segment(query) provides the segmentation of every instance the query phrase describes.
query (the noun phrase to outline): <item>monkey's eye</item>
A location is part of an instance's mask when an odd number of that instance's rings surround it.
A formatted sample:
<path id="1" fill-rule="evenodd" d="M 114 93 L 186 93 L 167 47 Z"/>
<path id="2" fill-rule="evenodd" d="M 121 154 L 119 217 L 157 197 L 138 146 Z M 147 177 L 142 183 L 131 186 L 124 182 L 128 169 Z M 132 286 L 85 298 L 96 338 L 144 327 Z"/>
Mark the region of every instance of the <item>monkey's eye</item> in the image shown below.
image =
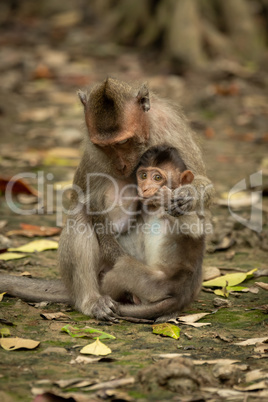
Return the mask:
<path id="1" fill-rule="evenodd" d="M 158 175 L 156 175 L 152 178 L 156 181 L 161 181 L 162 180 L 162 176 L 157 174 Z"/>
<path id="2" fill-rule="evenodd" d="M 141 173 L 140 176 L 142 180 L 143 178 L 143 180 L 147 178 L 147 173 L 143 172 L 145 173 Z"/>
<path id="3" fill-rule="evenodd" d="M 127 139 L 117 142 L 117 145 L 121 145 L 126 143 L 130 140 L 128 139 Z"/>

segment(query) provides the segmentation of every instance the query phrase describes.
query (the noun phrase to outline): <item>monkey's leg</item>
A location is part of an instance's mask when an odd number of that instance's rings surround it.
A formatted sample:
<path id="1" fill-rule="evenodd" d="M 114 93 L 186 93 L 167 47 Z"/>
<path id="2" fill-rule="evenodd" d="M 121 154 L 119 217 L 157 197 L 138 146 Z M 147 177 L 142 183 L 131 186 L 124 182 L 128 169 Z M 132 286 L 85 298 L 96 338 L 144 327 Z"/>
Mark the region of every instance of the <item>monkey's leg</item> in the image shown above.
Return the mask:
<path id="1" fill-rule="evenodd" d="M 72 304 L 71 298 L 68 294 L 67 290 L 62 281 L 58 280 L 46 280 L 34 278 L 18 277 L 10 275 L 2 274 L 0 276 L 0 292 L 6 292 L 10 295 L 22 298 L 23 300 L 37 302 L 45 301 L 65 303 Z"/>
<path id="2" fill-rule="evenodd" d="M 82 210 L 78 215 L 68 219 L 66 225 L 61 234 L 59 252 L 59 264 L 64 283 L 69 291 L 74 302 L 74 307 L 86 315 L 93 316 L 98 319 L 103 320 L 117 321 L 116 318 L 117 303 L 107 295 L 101 296 L 100 292 L 98 279 L 101 269 L 101 258 L 99 245 L 97 237 L 87 216 Z"/>

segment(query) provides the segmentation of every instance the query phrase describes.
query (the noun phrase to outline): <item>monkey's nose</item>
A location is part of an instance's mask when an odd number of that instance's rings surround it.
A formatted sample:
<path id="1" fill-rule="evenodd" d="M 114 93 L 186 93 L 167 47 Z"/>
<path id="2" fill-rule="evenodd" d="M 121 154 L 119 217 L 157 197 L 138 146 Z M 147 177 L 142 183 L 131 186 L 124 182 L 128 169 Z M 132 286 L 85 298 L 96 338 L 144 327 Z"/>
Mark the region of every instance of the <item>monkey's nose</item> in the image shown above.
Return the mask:
<path id="1" fill-rule="evenodd" d="M 121 165 L 117 167 L 117 171 L 122 175 L 124 175 L 126 173 L 127 167 L 126 165 Z"/>

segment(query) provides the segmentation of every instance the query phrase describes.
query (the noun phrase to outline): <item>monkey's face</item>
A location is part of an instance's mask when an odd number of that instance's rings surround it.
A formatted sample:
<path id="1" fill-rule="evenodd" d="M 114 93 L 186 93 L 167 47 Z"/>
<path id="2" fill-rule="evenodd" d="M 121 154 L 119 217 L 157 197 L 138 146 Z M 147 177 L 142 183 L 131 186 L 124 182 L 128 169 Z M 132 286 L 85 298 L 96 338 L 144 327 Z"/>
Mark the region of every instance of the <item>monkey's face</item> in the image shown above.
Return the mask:
<path id="1" fill-rule="evenodd" d="M 156 192 L 163 186 L 167 184 L 167 178 L 166 174 L 162 169 L 153 167 L 145 167 L 141 166 L 137 171 L 136 175 L 137 179 L 138 187 L 138 194 L 143 198 L 149 198 L 155 195 Z"/>
<path id="2" fill-rule="evenodd" d="M 111 163 L 114 175 L 118 178 L 128 178 L 133 172 L 138 163 L 141 156 L 146 149 L 149 137 L 149 127 L 148 118 L 143 111 L 136 105 L 127 105 L 125 110 L 120 129 L 111 136 L 107 136 L 104 138 L 97 133 L 93 126 L 89 123 L 90 128 L 89 131 L 91 141 L 107 155 Z"/>

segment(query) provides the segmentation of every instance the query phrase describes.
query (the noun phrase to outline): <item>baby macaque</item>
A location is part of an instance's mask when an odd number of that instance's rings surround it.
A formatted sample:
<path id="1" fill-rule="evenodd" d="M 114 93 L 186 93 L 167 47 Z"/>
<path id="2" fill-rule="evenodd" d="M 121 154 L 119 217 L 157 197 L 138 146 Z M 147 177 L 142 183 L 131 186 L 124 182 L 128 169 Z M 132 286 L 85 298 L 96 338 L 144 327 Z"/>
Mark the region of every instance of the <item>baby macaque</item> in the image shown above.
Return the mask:
<path id="1" fill-rule="evenodd" d="M 201 272 L 204 243 L 204 235 L 197 236 L 185 235 L 179 231 L 180 227 L 173 224 L 179 221 L 180 217 L 175 218 L 169 215 L 159 201 L 156 195 L 163 190 L 171 190 L 193 182 L 194 174 L 186 168 L 176 149 L 168 146 L 163 145 L 152 147 L 142 156 L 136 171 L 139 199 L 147 206 L 143 211 L 137 226 L 141 232 L 137 242 L 137 233 L 134 236 L 132 256 L 138 255 L 143 257 L 140 262 L 131 267 L 127 265 L 123 267 L 117 264 L 103 277 L 102 288 L 103 292 L 110 295 L 113 299 L 122 302 L 130 300 L 134 303 L 132 308 L 129 304 L 119 306 L 121 314 L 126 315 L 124 308 L 135 317 L 157 318 L 159 309 L 166 304 L 166 315 L 161 317 L 159 321 L 175 315 L 191 302 L 199 290 L 201 282 Z M 119 242 L 124 246 L 123 239 Z M 130 281 L 130 277 L 135 279 Z"/>
<path id="2" fill-rule="evenodd" d="M 138 194 L 144 199 L 146 199 L 154 196 L 159 189 L 164 186 L 172 190 L 173 190 L 183 185 L 189 184 L 193 181 L 194 177 L 193 173 L 189 170 L 186 170 L 186 166 L 178 154 L 177 150 L 174 148 L 166 146 L 156 146 L 150 148 L 141 158 L 136 174 L 138 189 Z"/>

